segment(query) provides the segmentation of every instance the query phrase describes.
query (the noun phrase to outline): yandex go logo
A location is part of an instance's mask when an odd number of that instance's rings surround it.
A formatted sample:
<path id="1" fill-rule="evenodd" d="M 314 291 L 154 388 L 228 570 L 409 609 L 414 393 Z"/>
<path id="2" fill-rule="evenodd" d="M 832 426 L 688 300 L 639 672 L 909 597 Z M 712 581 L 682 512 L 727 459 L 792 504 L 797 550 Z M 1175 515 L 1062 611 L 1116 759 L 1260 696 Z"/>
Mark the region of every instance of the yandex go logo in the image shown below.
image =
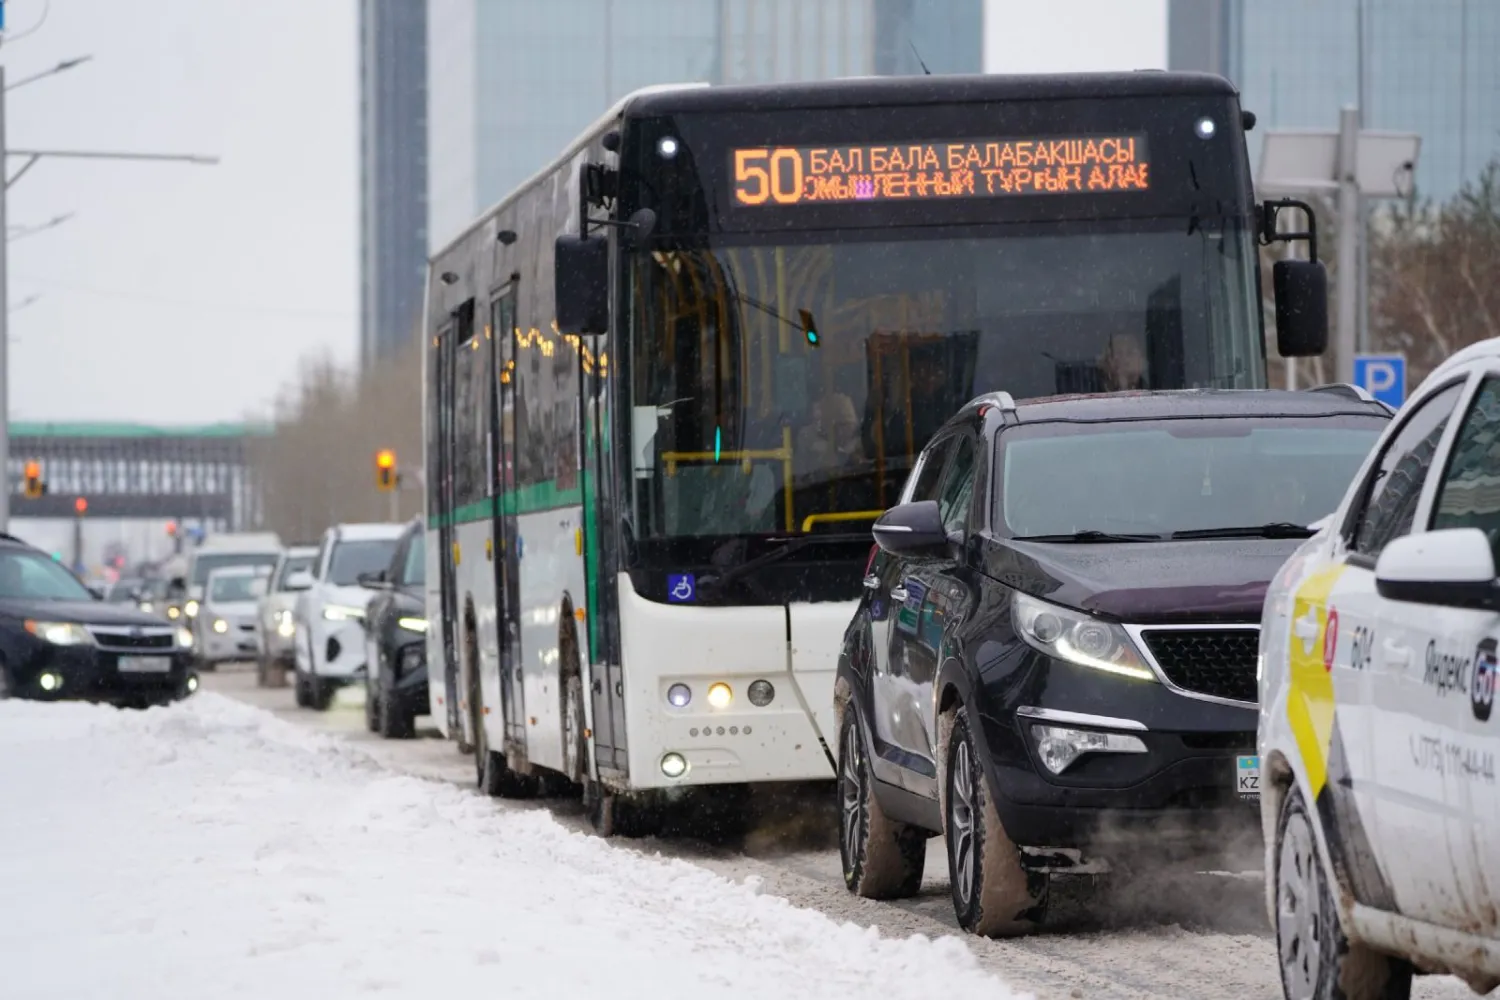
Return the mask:
<path id="1" fill-rule="evenodd" d="M 1480 642 L 1476 651 L 1471 680 L 1471 707 L 1474 717 L 1482 723 L 1488 721 L 1492 712 L 1495 697 L 1497 662 L 1497 641 L 1493 638 L 1485 638 Z"/>

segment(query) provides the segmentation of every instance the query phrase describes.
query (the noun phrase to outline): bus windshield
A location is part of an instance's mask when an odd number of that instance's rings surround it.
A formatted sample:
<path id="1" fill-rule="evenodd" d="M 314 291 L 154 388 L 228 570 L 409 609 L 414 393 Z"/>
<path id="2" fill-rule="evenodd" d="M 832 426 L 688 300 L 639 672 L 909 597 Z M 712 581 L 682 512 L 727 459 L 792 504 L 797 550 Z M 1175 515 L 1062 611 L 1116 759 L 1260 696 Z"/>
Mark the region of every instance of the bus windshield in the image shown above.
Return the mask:
<path id="1" fill-rule="evenodd" d="M 1253 235 L 1235 221 L 1165 220 L 1003 226 L 1003 235 L 866 234 L 874 239 L 834 242 L 814 233 L 779 245 L 739 245 L 729 236 L 711 249 L 638 252 L 631 262 L 629 387 L 634 526 L 639 538 L 673 538 L 803 532 L 860 533 L 894 501 L 913 460 L 937 428 L 974 395 L 1003 389 L 1020 398 L 1058 393 L 1182 387 L 1250 388 L 1265 384 Z"/>

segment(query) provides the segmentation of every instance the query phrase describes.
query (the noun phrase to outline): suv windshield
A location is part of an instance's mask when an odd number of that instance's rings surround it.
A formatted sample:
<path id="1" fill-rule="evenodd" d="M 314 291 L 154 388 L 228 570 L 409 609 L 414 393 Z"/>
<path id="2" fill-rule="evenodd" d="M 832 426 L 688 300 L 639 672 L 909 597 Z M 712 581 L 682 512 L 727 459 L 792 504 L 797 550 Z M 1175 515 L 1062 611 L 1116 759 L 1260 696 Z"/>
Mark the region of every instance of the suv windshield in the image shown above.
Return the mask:
<path id="1" fill-rule="evenodd" d="M 212 580 L 209 593 L 209 601 L 216 603 L 245 602 L 255 600 L 258 596 L 256 584 L 259 578 L 249 574 L 237 574 L 216 577 Z"/>
<path id="2" fill-rule="evenodd" d="M 1308 525 L 1336 509 L 1349 483 L 1388 421 L 1374 417 L 1338 417 L 1247 419 L 1242 417 L 1076 424 L 1059 422 L 1012 429 L 1000 439 L 999 519 L 1012 536 L 1064 536 L 1082 532 L 1168 536 L 1176 532 L 1279 524 Z"/>
<path id="3" fill-rule="evenodd" d="M 199 553 L 194 560 L 192 583 L 195 587 L 204 585 L 212 571 L 220 568 L 244 566 L 273 568 L 279 557 L 277 553 L 261 553 L 205 554 Z"/>
<path id="4" fill-rule="evenodd" d="M 329 582 L 341 586 L 357 585 L 360 574 L 377 572 L 389 567 L 398 539 L 368 539 L 353 541 L 342 541 L 335 544 L 332 554 L 329 573 Z"/>
<path id="5" fill-rule="evenodd" d="M 0 550 L 0 598 L 14 598 L 38 600 L 92 601 L 96 598 L 80 581 L 55 561 L 40 554 L 21 549 Z"/>
<path id="6" fill-rule="evenodd" d="M 1189 387 L 1248 388 L 1264 383 L 1264 361 L 1255 324 L 1254 241 L 1232 221 L 1211 229 L 1170 220 L 1077 232 L 836 242 L 808 233 L 810 242 L 642 253 L 632 258 L 629 372 L 635 530 L 647 539 L 837 530 L 860 533 L 895 499 L 916 455 L 948 417 L 976 394 L 1004 388 L 1018 398 L 1066 392 Z"/>

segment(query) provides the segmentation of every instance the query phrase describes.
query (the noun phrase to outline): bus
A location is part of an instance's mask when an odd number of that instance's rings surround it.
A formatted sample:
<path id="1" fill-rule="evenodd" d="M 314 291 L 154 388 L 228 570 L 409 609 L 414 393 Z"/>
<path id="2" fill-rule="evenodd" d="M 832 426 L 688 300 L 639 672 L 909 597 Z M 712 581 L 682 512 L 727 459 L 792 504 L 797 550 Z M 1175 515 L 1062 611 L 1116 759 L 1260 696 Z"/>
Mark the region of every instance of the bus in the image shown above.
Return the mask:
<path id="1" fill-rule="evenodd" d="M 1254 120 L 1222 77 L 1153 71 L 1121 74 L 879 78 L 741 87 L 659 86 L 628 95 L 549 164 L 430 259 L 424 377 L 432 717 L 475 761 L 477 782 L 491 794 L 517 796 L 577 785 L 600 832 L 648 829 L 655 805 L 765 783 L 834 779 L 836 658 L 872 552 L 871 524 L 896 498 L 915 456 L 945 418 L 978 393 L 1004 389 L 1017 398 L 1135 388 L 1267 386 L 1259 244 L 1305 239 L 1312 259 L 1278 261 L 1273 271 L 1278 348 L 1283 357 L 1321 353 L 1326 341 L 1326 283 L 1307 206 L 1295 202 L 1255 203 L 1244 137 Z M 1289 204 L 1306 211 L 1306 231 L 1282 232 L 1276 215 Z"/>

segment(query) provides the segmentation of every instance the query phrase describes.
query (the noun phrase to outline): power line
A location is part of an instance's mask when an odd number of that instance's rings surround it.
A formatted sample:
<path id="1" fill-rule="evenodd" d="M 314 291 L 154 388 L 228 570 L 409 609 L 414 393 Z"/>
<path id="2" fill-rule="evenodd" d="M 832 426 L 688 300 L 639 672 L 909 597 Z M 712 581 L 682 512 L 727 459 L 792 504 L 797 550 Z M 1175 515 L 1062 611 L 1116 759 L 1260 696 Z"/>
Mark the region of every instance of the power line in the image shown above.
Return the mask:
<path id="1" fill-rule="evenodd" d="M 15 280 L 58 290 L 106 298 L 111 298 L 205 310 L 212 312 L 270 315 L 312 319 L 352 319 L 356 314 L 352 311 L 319 310 L 296 307 L 185 299 L 100 288 L 35 276 L 15 275 Z"/>

